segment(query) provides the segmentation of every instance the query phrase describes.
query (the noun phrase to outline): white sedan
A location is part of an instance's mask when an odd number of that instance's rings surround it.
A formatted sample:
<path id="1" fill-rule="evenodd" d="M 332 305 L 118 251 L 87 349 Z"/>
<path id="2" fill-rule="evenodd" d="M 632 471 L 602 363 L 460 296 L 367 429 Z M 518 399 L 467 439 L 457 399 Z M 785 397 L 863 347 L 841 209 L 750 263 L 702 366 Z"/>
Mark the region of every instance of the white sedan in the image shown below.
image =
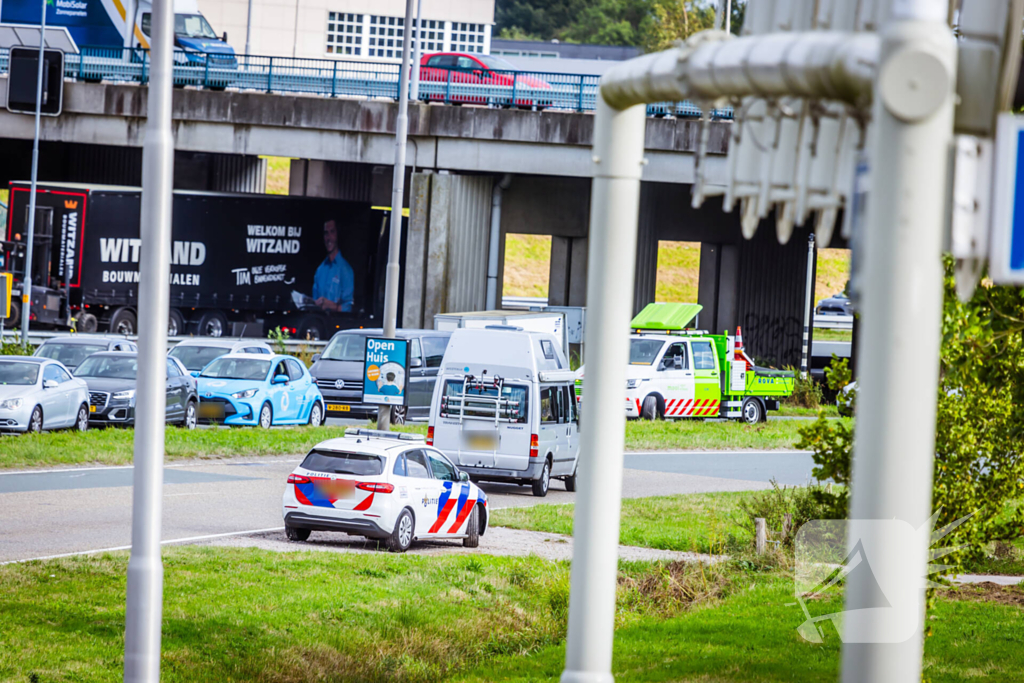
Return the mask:
<path id="1" fill-rule="evenodd" d="M 312 531 L 336 531 L 383 540 L 391 552 L 405 552 L 416 539 L 461 539 L 465 547 L 477 547 L 487 527 L 487 496 L 449 461 L 443 453 L 426 445 L 422 436 L 365 429 L 348 429 L 345 437 L 328 440 L 316 445 L 289 477 L 283 497 L 283 513 L 287 537 L 294 541 L 306 541 Z"/>
<path id="2" fill-rule="evenodd" d="M 42 356 L 4 356 L 0 361 L 0 431 L 19 432 L 40 432 L 46 429 L 71 428 L 84 432 L 89 426 L 89 397 L 88 388 L 84 380 L 73 377 L 62 363 Z"/>

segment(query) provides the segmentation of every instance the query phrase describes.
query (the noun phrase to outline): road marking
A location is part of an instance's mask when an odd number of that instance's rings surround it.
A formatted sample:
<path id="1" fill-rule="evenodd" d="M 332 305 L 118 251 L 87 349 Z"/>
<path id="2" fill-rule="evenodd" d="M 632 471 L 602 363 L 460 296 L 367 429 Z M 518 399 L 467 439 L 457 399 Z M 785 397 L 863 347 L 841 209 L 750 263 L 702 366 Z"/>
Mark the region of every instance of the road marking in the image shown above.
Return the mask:
<path id="1" fill-rule="evenodd" d="M 676 455 L 750 455 L 754 454 L 763 455 L 792 454 L 813 454 L 813 451 L 790 450 L 774 450 L 748 449 L 746 450 L 702 450 L 680 451 L 657 451 L 625 452 L 624 455 L 629 456 L 653 456 Z"/>
<path id="2" fill-rule="evenodd" d="M 5 472 L 0 472 L 0 476 L 5 476 L 33 474 L 65 473 L 110 470 L 133 469 L 133 464 L 123 466 L 92 466 L 72 468 L 57 468 L 22 470 Z M 276 462 L 289 463 L 301 462 L 303 458 L 289 459 L 238 462 L 218 461 L 208 461 L 164 464 L 164 468 L 179 468 L 236 465 L 272 464 Z"/>
<path id="3" fill-rule="evenodd" d="M 0 562 L 0 566 L 11 564 L 71 557 L 126 550 L 131 549 L 131 545 L 121 546 L 51 555 L 18 560 Z M 190 542 L 210 539 L 275 531 L 283 531 L 284 527 L 269 528 L 249 530 L 171 539 L 161 541 L 161 545 Z"/>

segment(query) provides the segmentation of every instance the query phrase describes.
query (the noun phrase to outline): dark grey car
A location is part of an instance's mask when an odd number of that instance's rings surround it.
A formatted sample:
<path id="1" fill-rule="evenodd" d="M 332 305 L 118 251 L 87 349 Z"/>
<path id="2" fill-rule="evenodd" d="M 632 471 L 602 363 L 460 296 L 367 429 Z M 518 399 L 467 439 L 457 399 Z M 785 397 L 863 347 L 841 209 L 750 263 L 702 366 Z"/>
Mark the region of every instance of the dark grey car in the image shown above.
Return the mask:
<path id="1" fill-rule="evenodd" d="M 844 293 L 840 293 L 822 300 L 817 305 L 814 312 L 818 315 L 853 315 L 854 311 L 852 302 Z"/>
<path id="2" fill-rule="evenodd" d="M 137 348 L 135 343 L 122 337 L 109 337 L 94 335 L 76 335 L 52 337 L 39 346 L 33 355 L 57 360 L 74 373 L 75 368 L 86 358 L 94 353 L 112 351 L 135 352 Z"/>
<path id="3" fill-rule="evenodd" d="M 347 330 L 335 333 L 322 353 L 316 355 L 310 371 L 325 400 L 327 417 L 375 418 L 378 406 L 361 403 L 366 338 L 370 336 L 382 336 L 382 329 Z M 407 386 L 408 406 L 396 407 L 392 412 L 392 422 L 400 424 L 409 419 L 428 417 L 435 382 L 451 333 L 437 330 L 401 329 L 397 331 L 397 338 L 410 340 L 410 365 Z"/>
<path id="4" fill-rule="evenodd" d="M 97 353 L 82 362 L 75 376 L 88 384 L 90 408 L 89 423 L 94 426 L 134 426 L 135 416 L 135 397 L 137 377 L 137 353 Z M 193 430 L 197 423 L 198 398 L 195 381 L 176 358 L 167 357 L 167 368 L 166 399 L 166 421 L 180 425 Z"/>

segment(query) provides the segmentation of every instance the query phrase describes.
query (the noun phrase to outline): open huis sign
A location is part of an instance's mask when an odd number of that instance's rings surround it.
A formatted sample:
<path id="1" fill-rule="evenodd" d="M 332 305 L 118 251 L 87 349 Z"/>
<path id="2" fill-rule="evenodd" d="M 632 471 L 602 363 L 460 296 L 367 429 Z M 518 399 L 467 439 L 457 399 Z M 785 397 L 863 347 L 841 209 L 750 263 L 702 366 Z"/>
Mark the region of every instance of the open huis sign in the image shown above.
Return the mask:
<path id="1" fill-rule="evenodd" d="M 366 341 L 364 364 L 363 402 L 371 404 L 388 405 L 406 405 L 406 390 L 409 361 L 409 341 L 402 339 L 391 339 L 368 337 Z"/>

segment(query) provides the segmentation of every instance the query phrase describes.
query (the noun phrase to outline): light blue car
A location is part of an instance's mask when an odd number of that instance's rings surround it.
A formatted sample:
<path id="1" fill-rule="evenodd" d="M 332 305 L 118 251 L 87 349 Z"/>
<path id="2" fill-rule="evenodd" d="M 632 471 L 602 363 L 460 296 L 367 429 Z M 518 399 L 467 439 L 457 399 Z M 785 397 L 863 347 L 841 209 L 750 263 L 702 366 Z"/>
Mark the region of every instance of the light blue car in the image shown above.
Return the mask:
<path id="1" fill-rule="evenodd" d="M 320 392 L 304 365 L 294 357 L 282 355 L 246 354 L 228 354 L 213 360 L 197 375 L 197 389 L 200 401 L 199 416 L 201 422 L 269 428 L 273 425 L 308 424 L 314 426 L 322 424 L 324 417 L 324 402 Z"/>

